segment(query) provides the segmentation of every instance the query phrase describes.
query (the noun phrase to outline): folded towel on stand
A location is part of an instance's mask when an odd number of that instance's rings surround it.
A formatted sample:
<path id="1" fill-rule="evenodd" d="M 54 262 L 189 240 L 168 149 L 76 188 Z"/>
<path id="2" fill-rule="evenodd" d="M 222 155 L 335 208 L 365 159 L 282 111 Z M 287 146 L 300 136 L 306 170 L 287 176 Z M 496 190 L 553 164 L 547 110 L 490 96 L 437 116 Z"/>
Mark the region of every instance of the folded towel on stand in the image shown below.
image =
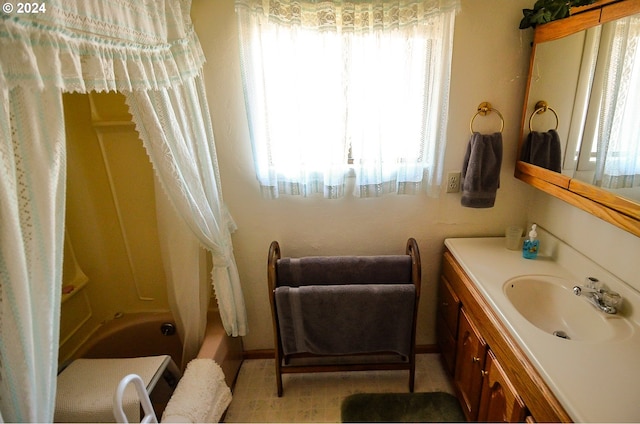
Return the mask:
<path id="1" fill-rule="evenodd" d="M 481 134 L 474 131 L 469 142 L 465 156 L 462 171 L 462 195 L 461 202 L 462 206 L 477 208 L 488 208 L 494 206 L 496 195 L 500 180 L 500 171 L 502 159 L 502 134 L 498 132 L 493 134 Z"/>
<path id="2" fill-rule="evenodd" d="M 556 172 L 561 172 L 561 145 L 559 136 L 556 130 L 552 129 L 546 132 L 531 131 L 524 142 L 521 153 L 521 160 Z"/>
<path id="3" fill-rule="evenodd" d="M 295 287 L 280 286 L 275 289 L 275 299 L 284 355 L 310 353 L 324 355 L 346 355 L 377 352 L 395 352 L 406 357 L 411 354 L 411 339 L 416 292 L 414 284 L 400 283 L 366 284 L 318 285 Z"/>
<path id="4" fill-rule="evenodd" d="M 299 258 L 281 258 L 277 262 L 278 285 L 296 287 L 308 285 L 351 284 L 359 284 L 397 282 L 412 283 L 412 277 L 411 257 L 407 255 L 375 255 L 373 256 L 310 256 Z"/>

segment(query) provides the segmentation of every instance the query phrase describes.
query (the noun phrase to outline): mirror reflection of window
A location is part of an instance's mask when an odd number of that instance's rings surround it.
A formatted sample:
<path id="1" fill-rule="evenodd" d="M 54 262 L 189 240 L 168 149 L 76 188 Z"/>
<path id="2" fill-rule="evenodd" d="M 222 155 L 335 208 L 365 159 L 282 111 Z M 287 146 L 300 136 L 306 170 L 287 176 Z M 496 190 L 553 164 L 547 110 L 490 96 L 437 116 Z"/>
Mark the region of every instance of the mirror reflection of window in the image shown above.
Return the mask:
<path id="1" fill-rule="evenodd" d="M 640 118 L 640 48 L 640 15 L 617 20 L 613 25 L 611 41 L 606 58 L 606 73 L 598 126 L 599 131 L 594 184 L 609 189 L 628 189 L 640 186 Z"/>
<path id="2" fill-rule="evenodd" d="M 577 139 L 583 139 L 577 146 L 575 159 L 577 160 L 575 177 L 583 181 L 589 181 L 598 186 L 609 189 L 631 188 L 640 186 L 640 120 L 636 118 L 640 115 L 640 16 L 634 16 L 603 24 L 601 33 L 593 42 L 595 54 L 598 58 L 596 68 L 591 72 L 593 76 L 585 119 L 583 135 Z M 568 156 L 565 160 L 565 168 L 572 167 Z M 585 58 L 590 57 L 586 52 L 589 46 L 585 43 Z"/>

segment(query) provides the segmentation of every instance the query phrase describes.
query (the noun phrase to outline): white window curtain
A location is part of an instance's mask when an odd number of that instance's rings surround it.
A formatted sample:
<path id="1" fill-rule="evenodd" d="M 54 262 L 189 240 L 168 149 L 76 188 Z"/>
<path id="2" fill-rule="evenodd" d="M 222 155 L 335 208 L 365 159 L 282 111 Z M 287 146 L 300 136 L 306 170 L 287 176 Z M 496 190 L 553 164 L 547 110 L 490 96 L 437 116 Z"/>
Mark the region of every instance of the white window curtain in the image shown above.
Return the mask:
<path id="1" fill-rule="evenodd" d="M 232 304 L 231 312 L 222 315 L 227 331 L 241 335 L 246 331 L 246 317 L 230 240 L 233 223 L 222 200 L 210 121 L 200 74 L 204 58 L 190 20 L 190 0 L 170 0 L 149 2 L 98 0 L 91 1 L 49 0 L 44 3 L 46 11 L 38 14 L 0 14 L 0 93 L 2 104 L 0 115 L 0 345 L 0 422 L 52 422 L 55 402 L 64 230 L 64 210 L 66 157 L 61 92 L 116 91 L 126 92 L 139 129 L 154 139 L 143 137 L 146 148 L 167 154 L 161 159 L 150 151 L 156 172 L 177 212 L 201 243 L 212 251 L 218 302 Z M 188 157 L 195 152 L 205 155 L 195 164 L 184 164 Z M 173 116 L 181 107 L 190 114 L 190 120 Z M 153 107 L 162 108 L 152 123 Z"/>
<path id="2" fill-rule="evenodd" d="M 307 196 L 319 193 L 330 199 L 344 196 L 346 177 L 351 166 L 356 176 L 354 195 L 362 197 L 378 196 L 386 193 L 417 193 L 422 187 L 435 196 L 439 192 L 445 143 L 452 45 L 455 14 L 459 7 L 459 0 L 381 0 L 359 1 L 269 0 L 236 0 L 245 98 L 257 178 L 266 197 L 277 197 L 282 193 Z"/>
<path id="3" fill-rule="evenodd" d="M 596 171 L 594 184 L 605 188 L 616 189 L 640 187 L 640 121 L 638 117 L 640 113 L 640 16 L 636 15 L 616 21 L 608 58 L 606 77 L 601 105 L 596 163 Z"/>

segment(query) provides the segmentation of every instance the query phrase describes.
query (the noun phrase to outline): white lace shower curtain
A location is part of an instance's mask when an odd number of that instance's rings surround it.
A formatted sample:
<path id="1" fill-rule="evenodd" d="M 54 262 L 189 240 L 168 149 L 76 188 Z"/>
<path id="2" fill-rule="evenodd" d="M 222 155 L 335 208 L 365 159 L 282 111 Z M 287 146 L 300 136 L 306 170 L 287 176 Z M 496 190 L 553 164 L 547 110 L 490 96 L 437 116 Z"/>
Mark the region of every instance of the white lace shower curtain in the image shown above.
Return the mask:
<path id="1" fill-rule="evenodd" d="M 614 189 L 640 187 L 640 121 L 638 117 L 640 113 L 640 16 L 636 15 L 617 20 L 614 24 L 614 33 L 609 51 L 605 84 L 604 85 L 600 116 L 596 165 L 594 184 L 605 188 Z"/>
<path id="2" fill-rule="evenodd" d="M 235 224 L 222 201 L 219 173 L 214 145 L 205 141 L 213 141 L 213 132 L 202 77 L 198 76 L 183 82 L 180 86 L 166 89 L 126 92 L 127 103 L 135 121 L 137 130 L 156 169 L 158 178 L 179 214 L 201 243 L 212 253 L 213 263 L 212 276 L 222 322 L 228 334 L 235 336 L 246 334 L 245 306 L 232 247 L 231 232 L 235 230 Z"/>
<path id="3" fill-rule="evenodd" d="M 0 422 L 52 422 L 57 366 L 64 229 L 64 216 L 66 176 L 66 153 L 61 90 L 55 87 L 39 89 L 31 87 L 9 86 L 0 82 L 2 111 L 0 115 L 0 393 Z"/>
<path id="4" fill-rule="evenodd" d="M 99 0 L 88 1 L 50 0 L 44 3 L 46 10 L 38 14 L 0 14 L 0 93 L 2 104 L 0 119 L 0 375 L 0 421 L 19 422 L 52 422 L 55 402 L 64 229 L 65 159 L 64 123 L 61 92 L 116 91 L 126 92 L 146 147 L 164 154 L 162 158 L 149 151 L 157 173 L 175 208 L 201 243 L 212 251 L 215 265 L 214 276 L 219 304 L 231 304 L 222 317 L 228 332 L 242 335 L 246 330 L 246 317 L 229 234 L 234 227 L 221 197 L 213 139 L 200 73 L 204 58 L 190 20 L 190 0 L 169 0 L 148 2 Z M 177 118 L 167 111 L 188 107 L 191 119 Z M 191 166 L 180 160 L 187 159 L 196 149 L 200 162 Z M 147 107 L 163 107 L 155 118 Z"/>
<path id="5" fill-rule="evenodd" d="M 204 285 L 200 282 L 206 280 L 206 256 L 200 242 L 174 208 L 156 176 L 155 181 L 156 214 L 159 242 L 167 286 L 168 299 L 178 331 L 183 343 L 181 369 L 185 369 L 189 361 L 197 356 L 205 334 L 207 309 L 210 297 L 209 285 Z"/>

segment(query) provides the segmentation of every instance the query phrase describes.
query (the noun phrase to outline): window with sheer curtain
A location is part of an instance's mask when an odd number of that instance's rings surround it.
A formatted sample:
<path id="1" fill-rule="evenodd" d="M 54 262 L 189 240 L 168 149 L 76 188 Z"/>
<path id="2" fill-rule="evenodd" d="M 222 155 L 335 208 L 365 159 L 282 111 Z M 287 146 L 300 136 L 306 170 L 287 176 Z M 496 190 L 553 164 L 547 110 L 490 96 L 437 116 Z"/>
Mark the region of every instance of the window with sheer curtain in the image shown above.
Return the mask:
<path id="1" fill-rule="evenodd" d="M 354 194 L 361 197 L 379 196 L 386 193 L 416 193 L 422 190 L 437 194 L 441 179 L 446 130 L 452 42 L 455 14 L 459 7 L 459 0 L 374 0 L 346 1 L 282 0 L 235 0 L 241 46 L 241 59 L 246 106 L 257 178 L 264 194 L 271 198 L 284 194 L 310 196 L 318 193 L 329 199 L 345 196 L 347 177 L 352 169 L 355 175 Z"/>
<path id="2" fill-rule="evenodd" d="M 596 159 L 596 171 L 594 183 L 605 188 L 616 189 L 640 187 L 640 122 L 638 118 L 640 114 L 640 16 L 636 15 L 613 22 L 611 30 L 612 34 L 607 47 L 606 75 L 600 109 L 598 140 Z"/>

